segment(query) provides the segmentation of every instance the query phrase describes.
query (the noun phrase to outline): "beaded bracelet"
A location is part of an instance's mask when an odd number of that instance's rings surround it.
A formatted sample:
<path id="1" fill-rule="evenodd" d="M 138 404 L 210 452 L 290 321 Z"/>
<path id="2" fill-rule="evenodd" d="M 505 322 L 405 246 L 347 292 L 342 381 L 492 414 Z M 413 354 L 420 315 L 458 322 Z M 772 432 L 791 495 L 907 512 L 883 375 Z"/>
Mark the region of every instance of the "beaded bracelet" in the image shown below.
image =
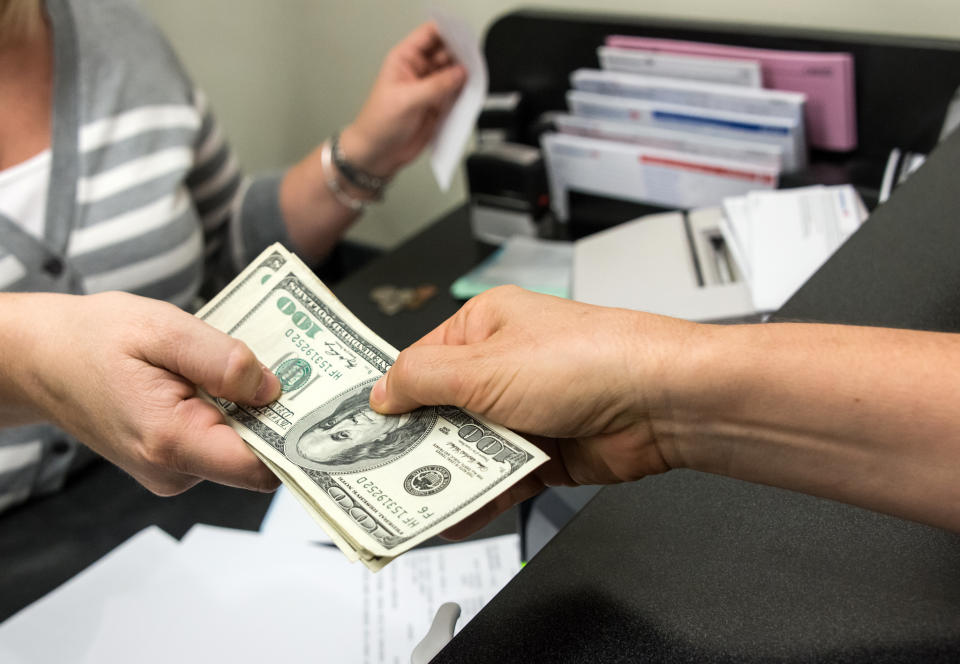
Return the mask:
<path id="1" fill-rule="evenodd" d="M 342 188 L 337 179 L 333 164 L 331 142 L 326 140 L 323 145 L 321 151 L 321 164 L 326 185 L 329 190 L 340 203 L 352 211 L 356 213 L 362 212 L 366 206 L 366 201 L 354 197 Z"/>
<path id="2" fill-rule="evenodd" d="M 374 195 L 377 200 L 381 197 L 384 189 L 389 182 L 389 178 L 373 175 L 361 169 L 349 161 L 344 153 L 340 144 L 340 135 L 338 131 L 331 139 L 331 148 L 333 161 L 339 171 L 350 184 Z"/>

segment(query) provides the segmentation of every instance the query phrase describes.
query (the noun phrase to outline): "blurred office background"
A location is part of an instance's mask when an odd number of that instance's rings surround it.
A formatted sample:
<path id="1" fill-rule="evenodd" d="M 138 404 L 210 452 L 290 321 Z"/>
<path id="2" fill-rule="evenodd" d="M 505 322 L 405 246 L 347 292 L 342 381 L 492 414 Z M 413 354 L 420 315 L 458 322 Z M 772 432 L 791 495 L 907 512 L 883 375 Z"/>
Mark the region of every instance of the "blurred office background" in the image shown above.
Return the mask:
<path id="1" fill-rule="evenodd" d="M 415 0 L 206 0 L 140 0 L 165 31 L 196 80 L 206 91 L 247 172 L 278 169 L 296 160 L 352 118 L 358 110 L 388 48 L 426 18 L 428 7 L 439 6 L 466 19 L 480 37 L 497 17 L 519 7 L 556 8 L 839 30 L 960 39 L 960 21 L 955 0 L 808 0 L 799 3 L 782 0 L 675 0 L 669 3 L 651 0 L 546 0 L 450 0 L 428 3 Z M 440 192 L 423 157 L 394 182 L 385 203 L 370 209 L 347 236 L 353 242 L 379 249 L 389 249 L 465 199 L 463 176 L 458 174 L 449 192 Z"/>

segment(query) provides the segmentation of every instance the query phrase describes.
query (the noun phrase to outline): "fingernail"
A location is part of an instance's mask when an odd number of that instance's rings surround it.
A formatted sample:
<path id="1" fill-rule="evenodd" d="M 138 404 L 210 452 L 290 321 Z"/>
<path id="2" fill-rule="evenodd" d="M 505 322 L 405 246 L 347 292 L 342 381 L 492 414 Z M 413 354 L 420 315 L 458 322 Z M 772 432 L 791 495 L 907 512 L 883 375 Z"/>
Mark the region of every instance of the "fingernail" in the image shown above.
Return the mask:
<path id="1" fill-rule="evenodd" d="M 371 390 L 370 401 L 372 405 L 383 405 L 386 400 L 387 381 L 389 374 L 389 372 L 383 375 L 375 384 Z"/>
<path id="2" fill-rule="evenodd" d="M 260 384 L 254 397 L 254 401 L 258 403 L 269 403 L 277 399 L 281 393 L 281 385 L 279 379 L 265 366 L 261 365 L 262 375 Z"/>

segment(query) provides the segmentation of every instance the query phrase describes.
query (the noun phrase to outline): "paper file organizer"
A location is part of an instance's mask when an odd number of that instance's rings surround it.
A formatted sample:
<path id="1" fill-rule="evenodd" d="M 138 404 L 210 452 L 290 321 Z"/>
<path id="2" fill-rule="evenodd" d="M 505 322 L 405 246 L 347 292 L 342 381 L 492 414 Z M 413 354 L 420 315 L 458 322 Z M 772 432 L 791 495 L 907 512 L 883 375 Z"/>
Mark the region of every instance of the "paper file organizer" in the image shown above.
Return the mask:
<path id="1" fill-rule="evenodd" d="M 848 53 L 785 52 L 781 50 L 748 48 L 674 40 L 645 38 L 615 35 L 607 38 L 607 44 L 614 47 L 641 49 L 667 54 L 720 58 L 730 58 L 754 60 L 760 63 L 764 87 L 779 90 L 789 90 L 804 93 L 807 99 L 806 118 L 811 146 L 825 149 L 845 152 L 857 148 L 854 58 Z"/>
<path id="2" fill-rule="evenodd" d="M 611 35 L 699 42 L 729 46 L 828 54 L 850 53 L 855 74 L 856 147 L 850 151 L 829 153 L 819 150 L 816 138 L 808 169 L 799 177 L 790 179 L 792 184 L 849 182 L 855 184 L 868 201 L 876 199 L 888 153 L 894 148 L 927 155 L 937 142 L 949 102 L 960 83 L 960 43 L 954 41 L 771 26 L 592 13 L 533 9 L 511 12 L 498 19 L 485 34 L 484 51 L 489 68 L 491 92 L 519 92 L 524 101 L 521 125 L 531 130 L 544 112 L 565 110 L 570 74 L 579 68 L 599 68 L 597 50 Z M 537 137 L 531 132 L 525 137 L 528 144 L 537 145 Z"/>

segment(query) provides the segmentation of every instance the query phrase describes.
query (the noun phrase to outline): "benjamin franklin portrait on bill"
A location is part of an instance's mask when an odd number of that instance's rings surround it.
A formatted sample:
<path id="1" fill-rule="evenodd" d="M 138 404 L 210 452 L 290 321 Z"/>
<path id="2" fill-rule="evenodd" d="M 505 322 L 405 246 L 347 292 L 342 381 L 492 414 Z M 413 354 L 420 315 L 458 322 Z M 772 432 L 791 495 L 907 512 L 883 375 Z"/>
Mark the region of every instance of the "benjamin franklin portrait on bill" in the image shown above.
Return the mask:
<path id="1" fill-rule="evenodd" d="M 431 429 L 436 418 L 435 408 L 422 409 L 402 416 L 383 416 L 371 409 L 368 402 L 372 382 L 368 382 L 323 404 L 301 419 L 284 437 L 284 454 L 292 461 L 303 467 L 328 472 L 361 472 L 389 463 L 414 447 Z"/>

